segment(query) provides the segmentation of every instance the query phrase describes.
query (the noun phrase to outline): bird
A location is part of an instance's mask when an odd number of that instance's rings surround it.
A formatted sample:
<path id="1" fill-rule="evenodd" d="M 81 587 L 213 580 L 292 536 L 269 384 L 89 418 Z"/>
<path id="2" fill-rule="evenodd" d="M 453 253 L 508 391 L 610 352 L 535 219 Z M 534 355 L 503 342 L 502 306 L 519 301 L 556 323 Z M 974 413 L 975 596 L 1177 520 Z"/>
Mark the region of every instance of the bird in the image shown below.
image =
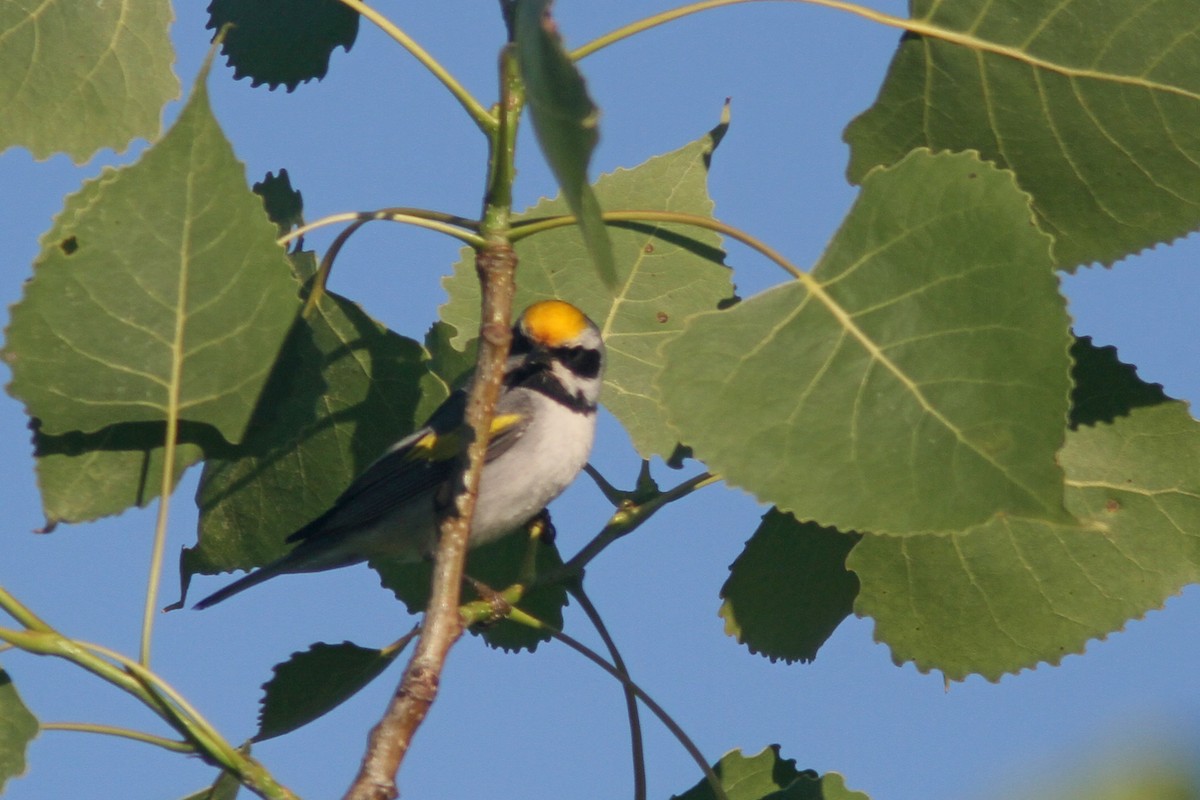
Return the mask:
<path id="1" fill-rule="evenodd" d="M 521 528 L 573 481 L 585 465 L 592 446 L 605 363 L 605 348 L 599 327 L 573 304 L 553 298 L 528 305 L 516 322 L 485 458 L 468 546 L 480 546 Z M 394 444 L 350 484 L 328 510 L 287 537 L 294 546 L 286 555 L 247 574 L 196 603 L 195 609 L 205 609 L 277 575 L 328 570 L 380 557 L 413 562 L 429 556 L 436 545 L 439 513 L 449 504 L 464 433 L 468 386 L 452 393 L 419 429 Z"/>

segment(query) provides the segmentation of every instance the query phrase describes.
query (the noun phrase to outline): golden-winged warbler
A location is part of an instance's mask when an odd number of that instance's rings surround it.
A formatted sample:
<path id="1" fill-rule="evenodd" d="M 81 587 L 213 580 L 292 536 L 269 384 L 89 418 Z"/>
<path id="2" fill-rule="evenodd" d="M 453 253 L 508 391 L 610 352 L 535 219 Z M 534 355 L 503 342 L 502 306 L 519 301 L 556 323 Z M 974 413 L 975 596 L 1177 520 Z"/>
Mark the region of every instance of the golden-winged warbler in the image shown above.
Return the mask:
<path id="1" fill-rule="evenodd" d="M 520 528 L 563 491 L 585 465 L 593 441 L 605 350 L 598 327 L 573 305 L 554 299 L 531 304 L 517 320 L 488 446 L 470 538 L 472 548 Z M 399 441 L 355 479 L 327 511 L 286 538 L 296 545 L 288 554 L 239 579 L 197 603 L 195 608 L 205 608 L 278 574 L 322 571 L 379 557 L 415 561 L 432 552 L 437 536 L 437 516 L 451 498 L 450 488 L 463 438 L 466 389 L 454 392 L 418 431 Z"/>

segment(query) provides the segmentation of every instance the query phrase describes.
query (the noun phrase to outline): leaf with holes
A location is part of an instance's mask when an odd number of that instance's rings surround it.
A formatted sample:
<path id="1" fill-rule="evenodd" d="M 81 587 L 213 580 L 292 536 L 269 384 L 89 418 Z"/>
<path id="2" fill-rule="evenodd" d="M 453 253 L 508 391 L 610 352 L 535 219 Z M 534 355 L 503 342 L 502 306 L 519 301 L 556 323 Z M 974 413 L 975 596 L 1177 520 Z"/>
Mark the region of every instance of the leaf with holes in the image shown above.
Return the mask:
<path id="1" fill-rule="evenodd" d="M 63 151 L 80 164 L 105 146 L 122 152 L 135 138 L 153 138 L 159 133 L 161 111 L 167 102 L 179 96 L 180 84 L 172 69 L 174 54 L 167 31 L 173 15 L 169 0 L 139 0 L 135 12 L 131 0 L 120 2 L 80 2 L 76 0 L 12 0 L 0 5 L 0 152 L 11 146 L 25 146 L 39 160 Z"/>
<path id="2" fill-rule="evenodd" d="M 1064 435 L 1069 393 L 1068 320 L 1049 260 L 1049 240 L 1032 225 L 1026 196 L 1015 187 L 1011 176 L 967 154 L 931 154 L 918 150 L 895 167 L 871 174 L 843 225 L 813 272 L 724 310 L 694 316 L 683 333 L 664 346 L 665 365 L 658 382 L 672 424 L 700 458 L 724 478 L 802 519 L 843 530 L 900 534 L 959 530 L 1003 512 L 1064 523 L 1062 472 L 1054 460 Z"/>
<path id="3" fill-rule="evenodd" d="M 424 351 L 418 343 L 387 330 L 355 304 L 335 294 L 325 294 L 311 318 L 297 321 L 262 396 L 250 437 L 235 451 L 207 461 L 196 498 L 200 509 L 198 545 L 183 550 L 180 567 L 186 581 L 194 573 L 211 573 L 261 565 L 287 552 L 285 537 L 323 512 L 350 483 L 390 445 L 415 429 L 423 420 L 420 409 L 445 399 L 446 388 L 428 380 Z"/>
<path id="4" fill-rule="evenodd" d="M 262 201 L 248 189 L 244 171 L 212 115 L 202 73 L 191 98 L 171 131 L 131 166 L 106 172 L 69 199 L 47 236 L 21 302 L 14 307 L 4 356 L 12 368 L 11 394 L 23 400 L 44 434 L 91 433 L 123 422 L 161 422 L 169 416 L 214 427 L 230 443 L 241 439 L 268 373 L 298 309 L 296 285 L 283 250 L 275 244 L 275 228 L 263 212 Z"/>
<path id="5" fill-rule="evenodd" d="M 730 272 L 723 264 L 720 236 L 701 228 L 665 223 L 640 223 L 614 227 L 610 233 L 618 266 L 616 295 L 611 294 L 590 266 L 586 248 L 574 228 L 551 229 L 517 241 L 516 249 L 520 262 L 515 308 L 519 310 L 538 300 L 557 297 L 580 306 L 602 329 L 608 352 L 603 403 L 622 422 L 642 457 L 672 454 L 678 436 L 667 427 L 654 381 L 662 363 L 659 347 L 682 331 L 684 320 L 693 313 L 715 309 L 733 296 Z M 675 151 L 599 178 L 595 191 L 608 208 L 680 212 L 711 218 L 714 205 L 707 192 L 708 163 L 727 126 L 724 120 L 713 132 Z M 465 253 L 445 283 L 450 299 L 441 310 L 442 319 L 459 330 L 454 344 L 460 347 L 478 331 L 479 286 L 472 253 Z M 520 216 L 523 221 L 566 213 L 564 200 L 543 200 Z"/>
<path id="6" fill-rule="evenodd" d="M 875 105 L 849 125 L 844 136 L 853 149 L 848 175 L 858 182 L 875 166 L 895 163 L 916 146 L 942 150 L 978 150 L 983 157 L 1016 172 L 1019 185 L 1031 194 L 1041 226 L 1055 235 L 1055 263 L 1064 269 L 1097 261 L 1107 264 L 1158 242 L 1170 241 L 1200 226 L 1200 38 L 1192 34 L 1196 9 L 1193 0 L 1066 0 L 1054 3 L 915 0 L 910 4 L 918 35 L 905 34 Z"/>

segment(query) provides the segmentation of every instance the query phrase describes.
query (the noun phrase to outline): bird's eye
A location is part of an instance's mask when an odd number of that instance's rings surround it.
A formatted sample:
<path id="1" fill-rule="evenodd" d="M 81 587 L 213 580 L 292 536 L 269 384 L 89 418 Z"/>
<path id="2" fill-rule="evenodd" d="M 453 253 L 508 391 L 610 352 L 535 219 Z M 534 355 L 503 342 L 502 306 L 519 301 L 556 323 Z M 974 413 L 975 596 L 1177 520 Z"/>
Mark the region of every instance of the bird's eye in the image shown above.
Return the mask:
<path id="1" fill-rule="evenodd" d="M 519 333 L 513 337 L 510 348 L 510 355 L 523 355 L 531 352 L 532 346 L 531 339 Z"/>
<path id="2" fill-rule="evenodd" d="M 581 347 L 571 347 L 558 350 L 559 358 L 572 372 L 583 378 L 594 378 L 598 376 L 601 364 L 601 357 L 598 350 Z"/>

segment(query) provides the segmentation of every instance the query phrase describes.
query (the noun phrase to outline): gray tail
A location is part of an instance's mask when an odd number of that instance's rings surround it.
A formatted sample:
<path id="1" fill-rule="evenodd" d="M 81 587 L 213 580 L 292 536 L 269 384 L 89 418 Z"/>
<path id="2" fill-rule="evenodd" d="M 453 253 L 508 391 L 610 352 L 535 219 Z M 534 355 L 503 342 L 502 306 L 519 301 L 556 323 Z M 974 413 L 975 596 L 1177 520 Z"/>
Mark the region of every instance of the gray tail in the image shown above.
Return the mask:
<path id="1" fill-rule="evenodd" d="M 196 603 L 193 608 L 197 610 L 202 610 L 212 606 L 240 592 L 258 584 L 280 573 L 277 564 L 270 564 L 246 575 L 224 587 Z"/>

